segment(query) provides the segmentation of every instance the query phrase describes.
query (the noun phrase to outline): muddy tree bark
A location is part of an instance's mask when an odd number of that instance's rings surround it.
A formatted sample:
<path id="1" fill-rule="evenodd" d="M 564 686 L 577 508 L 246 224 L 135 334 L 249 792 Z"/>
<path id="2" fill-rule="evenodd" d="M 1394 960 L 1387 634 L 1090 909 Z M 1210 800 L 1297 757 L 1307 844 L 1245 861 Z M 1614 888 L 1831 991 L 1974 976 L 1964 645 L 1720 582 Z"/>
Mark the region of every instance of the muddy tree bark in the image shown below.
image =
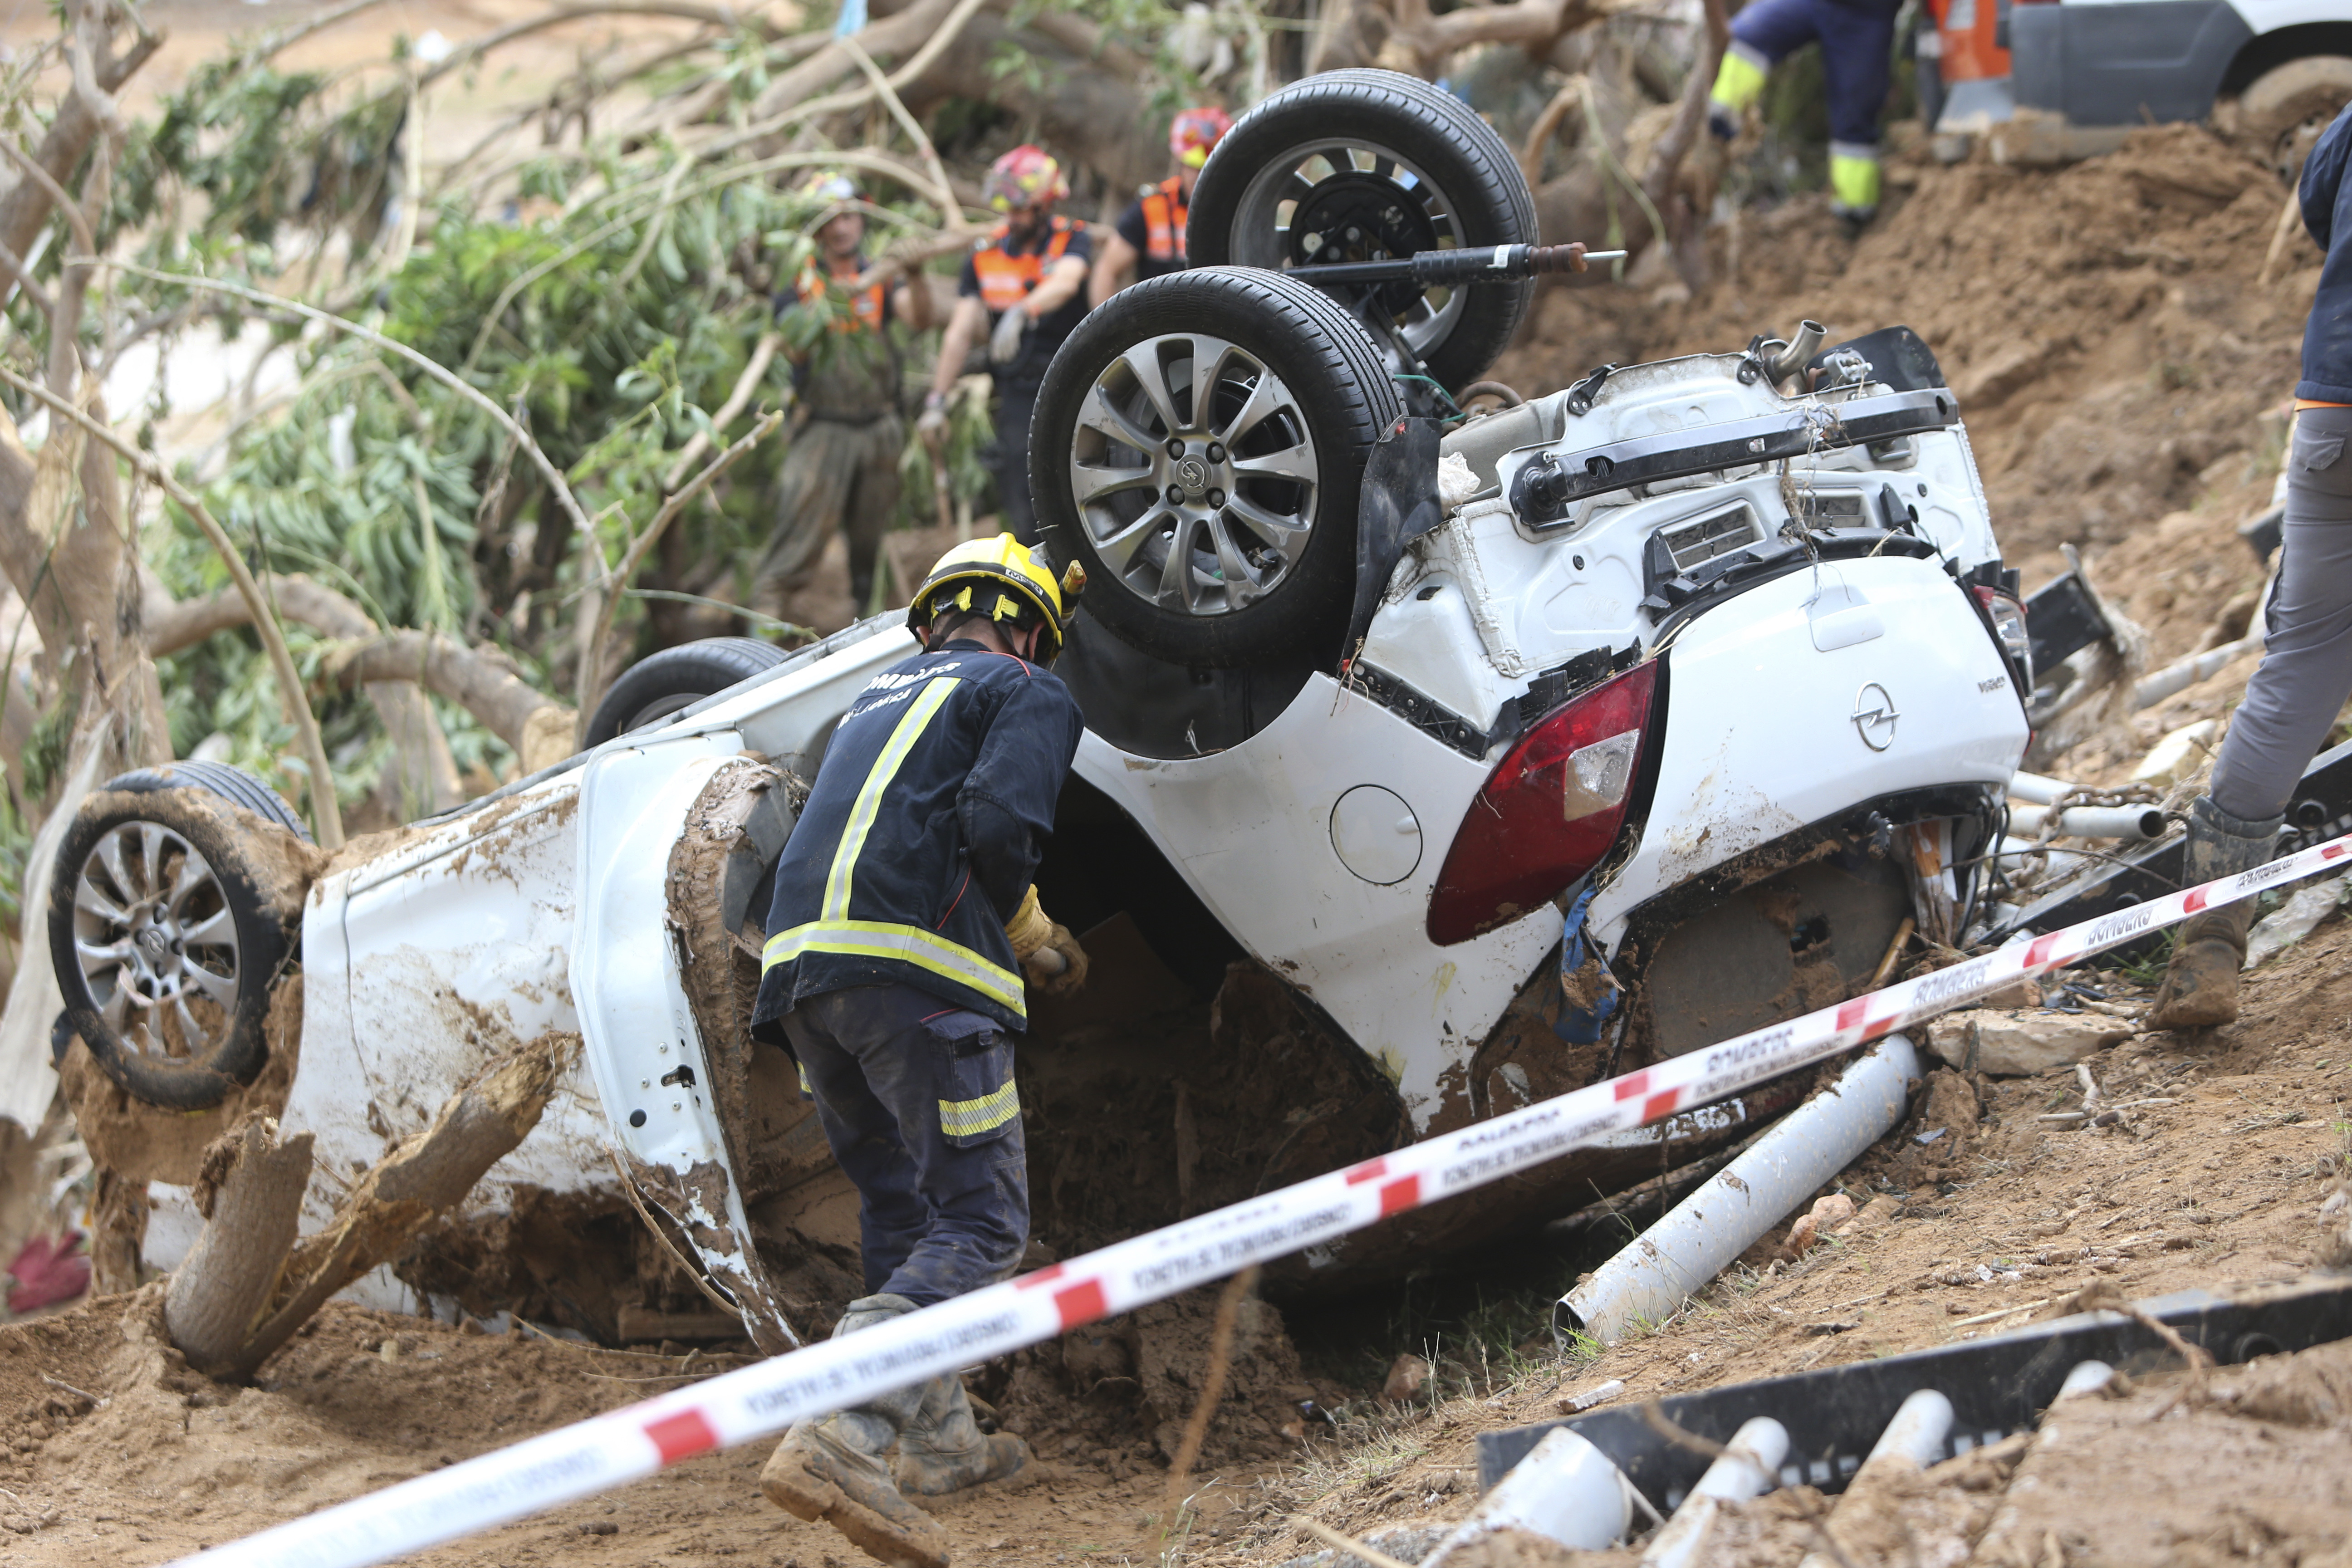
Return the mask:
<path id="1" fill-rule="evenodd" d="M 296 1236 L 300 1206 L 312 1168 L 311 1136 L 306 1132 L 279 1142 L 275 1120 L 256 1114 L 244 1119 L 208 1149 L 194 1196 L 207 1222 L 190 1255 L 171 1279 L 165 1300 L 165 1321 L 172 1341 L 201 1372 L 230 1365 L 265 1309 Z"/>
<path id="2" fill-rule="evenodd" d="M 526 1044 L 451 1099 L 425 1130 L 403 1142 L 353 1186 L 326 1229 L 297 1243 L 293 1233 L 309 1170 L 308 1135 L 276 1146 L 248 1121 L 207 1152 L 208 1173 L 219 1151 L 221 1170 L 214 1208 L 194 1250 L 173 1279 L 167 1300 L 166 1328 L 194 1369 L 221 1379 L 248 1376 L 329 1299 L 371 1269 L 397 1258 L 428 1223 L 463 1200 L 494 1163 L 519 1145 L 536 1125 L 578 1046 L 577 1035 L 551 1033 Z M 302 1174 L 289 1184 L 285 1172 L 299 1143 Z"/>

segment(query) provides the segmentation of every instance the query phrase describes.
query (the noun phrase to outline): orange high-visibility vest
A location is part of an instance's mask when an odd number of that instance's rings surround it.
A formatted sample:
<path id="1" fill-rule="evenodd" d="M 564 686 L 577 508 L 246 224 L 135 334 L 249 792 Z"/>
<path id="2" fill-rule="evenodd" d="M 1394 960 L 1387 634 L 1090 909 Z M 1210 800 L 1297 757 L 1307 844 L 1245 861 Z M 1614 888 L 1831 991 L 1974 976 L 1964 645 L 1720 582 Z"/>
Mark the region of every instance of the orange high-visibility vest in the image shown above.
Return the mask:
<path id="1" fill-rule="evenodd" d="M 1155 262 L 1181 264 L 1186 260 L 1185 234 L 1188 213 L 1181 178 L 1172 176 L 1154 187 L 1149 187 L 1142 193 L 1139 203 L 1146 221 L 1149 256 Z"/>
<path id="2" fill-rule="evenodd" d="M 886 295 L 884 283 L 878 280 L 868 287 L 849 292 L 849 311 L 833 321 L 834 331 L 879 330 L 884 322 Z M 828 279 L 819 273 L 814 259 L 803 268 L 795 283 L 796 297 L 805 304 L 824 294 Z M 831 282 L 853 285 L 864 270 L 861 258 L 852 258 L 845 269 L 827 262 Z"/>
<path id="3" fill-rule="evenodd" d="M 982 300 L 990 311 L 999 313 L 1016 305 L 1039 285 L 1051 265 L 1064 256 L 1075 231 L 1069 220 L 1057 215 L 1050 219 L 1050 238 L 1039 251 L 1015 256 L 1005 251 L 1003 243 L 1010 234 L 1010 224 L 1000 224 L 986 239 L 976 245 L 972 258 Z"/>

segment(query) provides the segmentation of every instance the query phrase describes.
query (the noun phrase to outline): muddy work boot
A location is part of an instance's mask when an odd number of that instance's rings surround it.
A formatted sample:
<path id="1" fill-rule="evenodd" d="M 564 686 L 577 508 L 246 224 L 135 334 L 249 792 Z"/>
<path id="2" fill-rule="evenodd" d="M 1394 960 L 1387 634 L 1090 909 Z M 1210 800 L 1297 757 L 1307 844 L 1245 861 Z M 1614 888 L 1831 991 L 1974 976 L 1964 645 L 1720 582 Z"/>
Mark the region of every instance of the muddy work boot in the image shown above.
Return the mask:
<path id="1" fill-rule="evenodd" d="M 903 1426 L 894 1474 L 901 1493 L 935 1497 L 1019 1475 L 1033 1457 L 1025 1443 L 1015 1435 L 981 1433 L 960 1375 L 948 1373 L 921 1385 L 922 1400 L 915 1416 Z"/>
<path id="2" fill-rule="evenodd" d="M 761 1490 L 771 1500 L 801 1520 L 827 1523 L 871 1557 L 893 1568 L 948 1568 L 950 1538 L 937 1521 L 907 1501 L 894 1481 L 887 1456 L 920 1407 L 928 1385 L 918 1384 L 834 1415 L 796 1424 L 771 1457 L 761 1477 Z M 856 1300 L 834 1331 L 836 1338 L 915 1310 L 911 1301 L 884 1294 Z"/>
<path id="3" fill-rule="evenodd" d="M 2182 927 L 2147 1023 L 2150 1028 L 2169 1030 L 2218 1026 L 2237 1018 L 2240 976 L 2256 903 L 2250 898 L 2195 915 Z M 2283 818 L 2250 822 L 2221 811 L 2208 796 L 2193 803 L 2184 854 L 2182 886 L 2194 886 L 2255 868 L 2270 861 Z"/>

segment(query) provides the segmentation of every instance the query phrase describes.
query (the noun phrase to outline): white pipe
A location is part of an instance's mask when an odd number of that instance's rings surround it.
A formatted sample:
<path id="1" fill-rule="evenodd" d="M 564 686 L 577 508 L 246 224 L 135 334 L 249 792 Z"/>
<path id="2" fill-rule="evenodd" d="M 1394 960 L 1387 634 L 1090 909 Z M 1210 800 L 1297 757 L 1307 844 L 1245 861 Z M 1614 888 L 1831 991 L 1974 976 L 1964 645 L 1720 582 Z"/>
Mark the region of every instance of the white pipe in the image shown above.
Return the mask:
<path id="1" fill-rule="evenodd" d="M 2095 1392 L 2105 1386 L 2114 1375 L 2114 1369 L 2107 1363 L 2095 1360 L 2087 1360 L 2075 1365 L 2065 1377 L 2053 1403 Z"/>
<path id="2" fill-rule="evenodd" d="M 1894 1033 L 1849 1065 L 1830 1089 L 1800 1107 L 1562 1300 L 1554 1310 L 1555 1330 L 1579 1331 L 1609 1346 L 1641 1321 L 1662 1320 L 1896 1124 L 1906 1111 L 1908 1079 L 1920 1076 L 1919 1058 L 1909 1037 Z"/>
<path id="3" fill-rule="evenodd" d="M 1721 1503 L 1759 1496 L 1774 1487 L 1779 1468 L 1789 1446 L 1789 1436 L 1780 1422 L 1769 1417 L 1755 1417 L 1743 1425 L 1666 1524 L 1652 1539 L 1640 1558 L 1640 1568 L 1685 1568 L 1699 1559 Z"/>
<path id="4" fill-rule="evenodd" d="M 1906 1398 L 1865 1459 L 1864 1471 L 1884 1458 L 1899 1458 L 1922 1469 L 1941 1458 L 1956 1415 L 1949 1399 L 1940 1392 L 1929 1389 L 1917 1391 Z"/>
<path id="5" fill-rule="evenodd" d="M 2048 871 L 2053 875 L 2069 871 L 2089 861 L 2091 858 L 2077 852 L 2036 844 L 2030 840 L 2007 836 L 2001 840 L 1997 858 L 2003 862 L 2023 861 L 2042 857 Z"/>
<path id="6" fill-rule="evenodd" d="M 2145 841 L 2160 837 L 2167 827 L 2163 812 L 2156 805 L 2122 806 L 2069 805 L 2059 814 L 2056 837 Z M 2028 836 L 2039 835 L 2048 814 L 2047 806 L 2028 805 L 2011 808 L 2011 826 L 2014 833 Z"/>
<path id="7" fill-rule="evenodd" d="M 1565 1426 L 1553 1428 L 1484 1499 L 1472 1514 L 1443 1539 L 1421 1568 L 1438 1568 L 1451 1557 L 1502 1529 L 1512 1529 L 1539 1535 L 1572 1549 L 1598 1551 L 1612 1547 L 1625 1535 L 1633 1519 L 1632 1485 L 1614 1463 L 1591 1442 Z"/>
<path id="8" fill-rule="evenodd" d="M 2217 673 L 2245 654 L 2262 650 L 2265 638 L 2259 628 L 2246 637 L 2189 658 L 2141 679 L 2133 689 L 2133 709 L 2146 709 Z"/>
<path id="9" fill-rule="evenodd" d="M 1935 1390 L 1919 1390 L 1907 1397 L 1879 1437 L 1850 1485 L 1832 1510 L 1830 1525 L 1833 1531 L 1840 1514 L 1856 1496 L 1866 1498 L 1890 1485 L 1901 1484 L 1894 1478 L 1906 1473 L 1915 1476 L 1941 1457 L 1956 1415 L 1948 1397 Z M 1832 1557 L 1823 1552 L 1812 1552 L 1802 1559 L 1799 1568 L 1834 1568 Z M 1857 1506 L 1857 1511 L 1867 1510 L 1867 1503 Z"/>
<path id="10" fill-rule="evenodd" d="M 2066 781 L 2021 771 L 2013 774 L 2005 792 L 2011 798 L 2044 806 L 2053 804 L 2062 796 L 2081 787 Z"/>

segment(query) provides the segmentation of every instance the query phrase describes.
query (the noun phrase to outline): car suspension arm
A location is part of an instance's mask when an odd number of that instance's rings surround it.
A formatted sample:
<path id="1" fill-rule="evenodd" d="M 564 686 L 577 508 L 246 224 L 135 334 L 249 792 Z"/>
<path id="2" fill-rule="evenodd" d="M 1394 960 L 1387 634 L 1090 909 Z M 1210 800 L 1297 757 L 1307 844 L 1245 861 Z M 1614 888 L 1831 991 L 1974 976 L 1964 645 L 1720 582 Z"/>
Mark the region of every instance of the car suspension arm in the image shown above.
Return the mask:
<path id="1" fill-rule="evenodd" d="M 1514 280 L 1541 274 L 1585 271 L 1589 263 L 1616 261 L 1629 255 L 1625 250 L 1589 251 L 1580 241 L 1561 246 L 1512 245 L 1429 250 L 1386 260 L 1297 266 L 1287 269 L 1287 277 L 1318 286 L 1407 282 L 1424 286 L 1462 285 Z"/>

